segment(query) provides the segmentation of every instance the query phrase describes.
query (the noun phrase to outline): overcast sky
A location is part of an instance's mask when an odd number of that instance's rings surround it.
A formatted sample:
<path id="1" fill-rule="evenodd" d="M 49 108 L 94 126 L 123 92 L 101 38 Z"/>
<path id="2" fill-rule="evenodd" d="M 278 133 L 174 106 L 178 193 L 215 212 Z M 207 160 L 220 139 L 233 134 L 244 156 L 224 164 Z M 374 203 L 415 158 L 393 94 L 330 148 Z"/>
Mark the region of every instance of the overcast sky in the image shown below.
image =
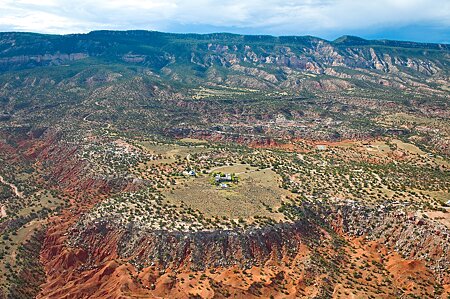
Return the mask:
<path id="1" fill-rule="evenodd" d="M 228 32 L 248 34 L 293 35 L 313 35 L 332 40 L 344 34 L 355 35 L 367 38 L 380 38 L 434 42 L 450 42 L 450 0 L 230 0 L 89 0 L 0 0 L 0 31 L 25 31 L 66 34 L 87 32 L 102 29 L 126 30 L 131 29 L 142 29 L 172 32 Z"/>

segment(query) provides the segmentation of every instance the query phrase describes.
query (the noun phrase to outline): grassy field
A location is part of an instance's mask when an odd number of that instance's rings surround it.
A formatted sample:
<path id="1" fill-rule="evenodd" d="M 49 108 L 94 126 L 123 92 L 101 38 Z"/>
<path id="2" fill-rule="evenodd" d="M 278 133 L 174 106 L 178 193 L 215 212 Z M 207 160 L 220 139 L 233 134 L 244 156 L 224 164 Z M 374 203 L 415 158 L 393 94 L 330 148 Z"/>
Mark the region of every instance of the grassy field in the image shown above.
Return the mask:
<path id="1" fill-rule="evenodd" d="M 180 141 L 180 142 L 196 144 L 207 144 L 208 142 L 209 141 L 193 138 L 183 138 L 178 140 Z"/>
<path id="2" fill-rule="evenodd" d="M 235 173 L 239 180 L 239 183 L 231 184 L 226 188 L 222 188 L 211 183 L 211 174 L 204 174 L 183 181 L 173 191 L 164 193 L 168 202 L 172 204 L 184 204 L 193 209 L 198 209 L 208 217 L 228 217 L 232 219 L 250 219 L 255 216 L 263 216 L 278 220 L 284 219 L 281 214 L 270 212 L 267 207 L 271 207 L 275 212 L 281 204 L 282 200 L 289 193 L 279 187 L 280 179 L 276 173 L 269 169 L 259 170 L 248 165 L 238 164 L 240 165 L 217 167 L 210 171 L 219 171 L 223 173 Z"/>
<path id="3" fill-rule="evenodd" d="M 156 164 L 173 163 L 179 158 L 183 159 L 185 158 L 189 158 L 189 155 L 196 153 L 207 152 L 210 150 L 202 145 L 189 146 L 185 146 L 173 144 L 159 144 L 147 142 L 143 142 L 141 145 L 152 155 L 160 155 L 162 159 L 153 160 L 149 161 L 147 166 L 155 165 Z M 190 138 L 189 141 L 184 141 L 193 143 L 195 143 Z"/>
<path id="4" fill-rule="evenodd" d="M 5 265 L 18 269 L 21 265 L 16 263 L 17 259 L 16 258 L 22 245 L 28 241 L 36 229 L 42 226 L 46 221 L 42 219 L 36 218 L 15 229 L 11 230 L 8 234 L 3 234 L 3 237 L 0 241 L 0 254 L 2 257 L 0 260 L 0 275 L 6 275 L 10 272 Z M 28 203 L 28 204 L 18 211 L 17 211 L 16 216 L 25 217 L 33 213 L 38 213 L 44 209 L 51 211 L 62 205 L 63 201 L 59 198 L 55 197 L 48 190 L 39 190 Z"/>
<path id="5" fill-rule="evenodd" d="M 412 144 L 408 143 L 406 143 L 400 140 L 394 139 L 392 142 L 397 145 L 397 148 L 409 152 L 413 154 L 425 155 L 426 153 L 424 152 L 416 146 Z"/>

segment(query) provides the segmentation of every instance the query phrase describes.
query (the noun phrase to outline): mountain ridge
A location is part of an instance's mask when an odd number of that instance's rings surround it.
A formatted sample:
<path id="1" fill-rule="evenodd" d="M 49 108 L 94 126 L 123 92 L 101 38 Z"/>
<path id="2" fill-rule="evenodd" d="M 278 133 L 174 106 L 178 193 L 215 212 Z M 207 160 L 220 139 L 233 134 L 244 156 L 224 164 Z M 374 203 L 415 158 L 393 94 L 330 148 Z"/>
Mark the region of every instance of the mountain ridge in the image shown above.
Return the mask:
<path id="1" fill-rule="evenodd" d="M 0 32 L 0 36 L 12 34 L 17 35 L 30 35 L 48 37 L 76 37 L 96 35 L 101 33 L 116 34 L 127 34 L 132 33 L 170 35 L 181 37 L 202 37 L 202 39 L 209 39 L 213 37 L 229 37 L 269 39 L 279 41 L 284 38 L 287 39 L 300 40 L 305 39 L 320 40 L 335 44 L 342 43 L 346 43 L 351 40 L 355 43 L 363 43 L 364 45 L 398 43 L 404 43 L 405 46 L 415 44 L 428 46 L 433 45 L 449 46 L 449 43 L 441 42 L 426 42 L 406 40 L 384 39 L 368 39 L 357 36 L 345 34 L 334 39 L 327 39 L 311 35 L 277 35 L 255 34 L 243 34 L 227 32 L 195 33 L 194 32 L 182 33 L 169 32 L 153 30 L 144 30 L 136 29 L 134 30 L 95 30 L 85 33 L 54 34 L 48 33 L 41 33 L 29 31 L 6 31 Z M 356 45 L 351 43 L 348 45 Z"/>
<path id="2" fill-rule="evenodd" d="M 144 31 L 97 31 L 92 33 L 59 36 L 28 33 L 0 33 L 0 274 L 7 276 L 0 286 L 0 299 L 7 298 L 220 298 L 375 298 L 382 297 L 445 298 L 450 294 L 449 220 L 450 164 L 450 58 L 448 45 L 366 40 L 348 35 L 331 42 L 310 36 L 300 37 L 246 36 L 230 34 L 172 34 Z"/>

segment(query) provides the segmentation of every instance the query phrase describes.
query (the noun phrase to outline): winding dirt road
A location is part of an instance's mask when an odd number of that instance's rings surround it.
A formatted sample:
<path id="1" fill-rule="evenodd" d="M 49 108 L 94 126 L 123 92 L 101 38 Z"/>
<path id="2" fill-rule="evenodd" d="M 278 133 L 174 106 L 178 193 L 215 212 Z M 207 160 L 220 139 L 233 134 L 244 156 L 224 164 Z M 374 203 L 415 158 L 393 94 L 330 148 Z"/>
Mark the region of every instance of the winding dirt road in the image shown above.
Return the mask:
<path id="1" fill-rule="evenodd" d="M 4 179 L 0 174 L 0 182 L 6 185 L 10 186 L 10 187 L 13 191 L 16 196 L 20 198 L 24 197 L 23 196 L 23 195 L 18 189 L 16 185 L 15 187 L 15 185 L 4 180 Z"/>

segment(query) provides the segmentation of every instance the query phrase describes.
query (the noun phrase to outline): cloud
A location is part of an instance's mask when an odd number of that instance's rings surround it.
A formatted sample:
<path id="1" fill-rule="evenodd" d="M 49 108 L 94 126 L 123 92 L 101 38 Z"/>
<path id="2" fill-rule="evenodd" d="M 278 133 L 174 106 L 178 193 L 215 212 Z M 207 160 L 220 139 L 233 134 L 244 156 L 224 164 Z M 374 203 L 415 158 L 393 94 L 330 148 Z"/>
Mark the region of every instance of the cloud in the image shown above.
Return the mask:
<path id="1" fill-rule="evenodd" d="M 31 31 L 47 33 L 63 33 L 86 32 L 98 29 L 142 29 L 185 32 L 214 30 L 249 33 L 284 35 L 290 34 L 301 35 L 309 34 L 323 36 L 328 36 L 342 33 L 363 32 L 387 32 L 391 29 L 410 28 L 420 25 L 441 32 L 450 31 L 450 1 L 446 0 L 379 0 L 364 1 L 352 0 L 191 0 L 99 0 L 92 1 L 83 0 L 0 0 L 0 31 Z M 448 38 L 448 34 L 443 38 Z"/>

